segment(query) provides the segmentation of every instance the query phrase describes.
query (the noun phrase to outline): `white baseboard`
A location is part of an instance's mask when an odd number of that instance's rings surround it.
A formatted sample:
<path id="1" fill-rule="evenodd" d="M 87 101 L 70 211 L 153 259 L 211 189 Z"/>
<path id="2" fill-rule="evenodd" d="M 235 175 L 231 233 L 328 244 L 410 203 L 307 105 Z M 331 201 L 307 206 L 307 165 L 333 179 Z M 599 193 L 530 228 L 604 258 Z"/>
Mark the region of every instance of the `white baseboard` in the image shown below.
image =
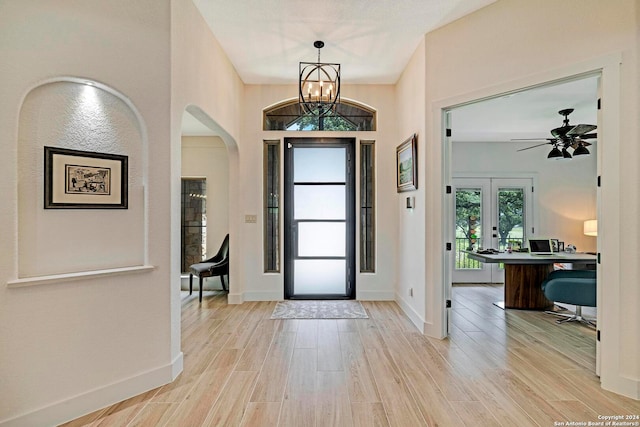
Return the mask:
<path id="1" fill-rule="evenodd" d="M 630 378 L 621 376 L 617 376 L 612 379 L 609 379 L 605 377 L 601 377 L 601 387 L 606 390 L 629 397 L 636 400 L 640 400 L 640 380 Z"/>
<path id="2" fill-rule="evenodd" d="M 364 291 L 356 290 L 356 299 L 363 301 L 393 301 L 395 295 L 393 291 Z"/>
<path id="3" fill-rule="evenodd" d="M 261 292 L 244 292 L 244 301 L 283 301 L 284 297 L 283 291 L 265 291 Z"/>
<path id="4" fill-rule="evenodd" d="M 169 382 L 173 382 L 183 370 L 184 368 L 184 357 L 183 352 L 180 352 L 174 359 L 171 364 L 171 381 Z"/>
<path id="5" fill-rule="evenodd" d="M 424 334 L 424 329 L 425 323 L 424 319 L 399 295 L 397 293 L 395 299 L 398 304 L 403 311 L 409 318 L 411 322 L 415 325 L 419 332 Z"/>
<path id="6" fill-rule="evenodd" d="M 233 293 L 229 292 L 227 296 L 227 300 L 228 304 L 242 304 L 245 300 L 245 299 L 242 293 Z"/>
<path id="7" fill-rule="evenodd" d="M 424 322 L 423 329 L 423 334 L 429 337 L 440 339 L 444 339 L 445 337 L 443 334 L 442 329 L 440 326 L 436 326 L 435 324 L 427 322 Z"/>
<path id="8" fill-rule="evenodd" d="M 182 370 L 183 362 L 183 353 L 181 353 L 169 364 L 93 390 L 75 396 L 15 417 L 10 419 L 0 420 L 0 427 L 43 426 L 57 425 L 75 419 L 92 412 L 153 389 L 173 381 Z"/>

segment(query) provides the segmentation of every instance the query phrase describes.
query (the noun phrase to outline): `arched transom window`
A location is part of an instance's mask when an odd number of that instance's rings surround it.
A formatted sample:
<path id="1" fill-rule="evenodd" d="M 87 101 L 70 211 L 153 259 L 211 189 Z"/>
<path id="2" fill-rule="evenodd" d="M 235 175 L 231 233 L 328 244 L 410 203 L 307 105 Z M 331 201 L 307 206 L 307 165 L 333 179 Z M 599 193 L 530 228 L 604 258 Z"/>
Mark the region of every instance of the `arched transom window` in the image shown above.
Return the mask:
<path id="1" fill-rule="evenodd" d="M 306 113 L 301 109 L 296 99 L 273 106 L 263 111 L 263 130 L 316 131 L 376 131 L 376 114 L 374 110 L 353 102 L 342 100 L 341 104 L 337 104 L 335 110 L 322 117 Z"/>

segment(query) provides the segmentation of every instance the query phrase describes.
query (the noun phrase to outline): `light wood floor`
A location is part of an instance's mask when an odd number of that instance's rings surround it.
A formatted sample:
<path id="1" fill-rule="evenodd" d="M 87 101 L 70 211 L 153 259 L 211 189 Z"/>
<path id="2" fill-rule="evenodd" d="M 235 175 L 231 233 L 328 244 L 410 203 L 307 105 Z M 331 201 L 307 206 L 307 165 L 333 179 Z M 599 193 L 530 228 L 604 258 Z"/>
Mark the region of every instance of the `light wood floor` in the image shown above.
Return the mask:
<path id="1" fill-rule="evenodd" d="M 172 383 L 73 421 L 64 426 L 284 426 L 301 427 L 323 426 L 553 426 L 555 422 L 580 421 L 598 421 L 598 415 L 640 414 L 640 403 L 602 390 L 595 374 L 595 336 L 591 329 L 575 323 L 556 325 L 553 317 L 542 313 L 499 309 L 491 303 L 502 298 L 502 286 L 454 286 L 451 337 L 445 340 L 431 339 L 419 334 L 394 302 L 362 302 L 371 318 L 352 320 L 269 320 L 275 302 L 255 302 L 227 306 L 225 294 L 206 293 L 201 306 L 196 296 L 183 298 L 182 329 L 184 372 Z"/>

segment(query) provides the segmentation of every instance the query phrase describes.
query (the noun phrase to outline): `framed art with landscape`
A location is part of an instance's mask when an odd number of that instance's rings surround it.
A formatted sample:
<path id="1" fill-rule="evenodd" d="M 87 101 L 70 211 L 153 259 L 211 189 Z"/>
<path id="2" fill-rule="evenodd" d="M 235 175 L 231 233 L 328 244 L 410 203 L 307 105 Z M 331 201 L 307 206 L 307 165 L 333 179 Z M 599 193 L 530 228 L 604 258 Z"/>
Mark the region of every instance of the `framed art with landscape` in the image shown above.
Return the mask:
<path id="1" fill-rule="evenodd" d="M 128 157 L 123 155 L 91 152 L 51 147 L 44 147 L 44 209 L 128 209 Z"/>
<path id="2" fill-rule="evenodd" d="M 418 186 L 417 157 L 417 135 L 415 134 L 409 138 L 397 147 L 396 151 L 397 175 L 397 192 L 411 191 L 416 190 Z"/>

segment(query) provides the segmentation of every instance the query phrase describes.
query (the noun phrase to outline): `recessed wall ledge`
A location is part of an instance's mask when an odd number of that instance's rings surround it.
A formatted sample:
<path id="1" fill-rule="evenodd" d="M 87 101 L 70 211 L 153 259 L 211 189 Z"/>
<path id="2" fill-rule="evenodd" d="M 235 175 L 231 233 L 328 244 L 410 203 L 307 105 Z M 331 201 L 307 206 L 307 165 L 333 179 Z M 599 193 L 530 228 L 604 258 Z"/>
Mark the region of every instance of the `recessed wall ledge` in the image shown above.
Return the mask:
<path id="1" fill-rule="evenodd" d="M 99 270 L 86 271 L 34 277 L 22 278 L 7 282 L 7 286 L 11 288 L 51 284 L 104 277 L 109 276 L 124 275 L 129 274 L 150 272 L 155 269 L 155 266 L 149 265 L 136 266 Z"/>

